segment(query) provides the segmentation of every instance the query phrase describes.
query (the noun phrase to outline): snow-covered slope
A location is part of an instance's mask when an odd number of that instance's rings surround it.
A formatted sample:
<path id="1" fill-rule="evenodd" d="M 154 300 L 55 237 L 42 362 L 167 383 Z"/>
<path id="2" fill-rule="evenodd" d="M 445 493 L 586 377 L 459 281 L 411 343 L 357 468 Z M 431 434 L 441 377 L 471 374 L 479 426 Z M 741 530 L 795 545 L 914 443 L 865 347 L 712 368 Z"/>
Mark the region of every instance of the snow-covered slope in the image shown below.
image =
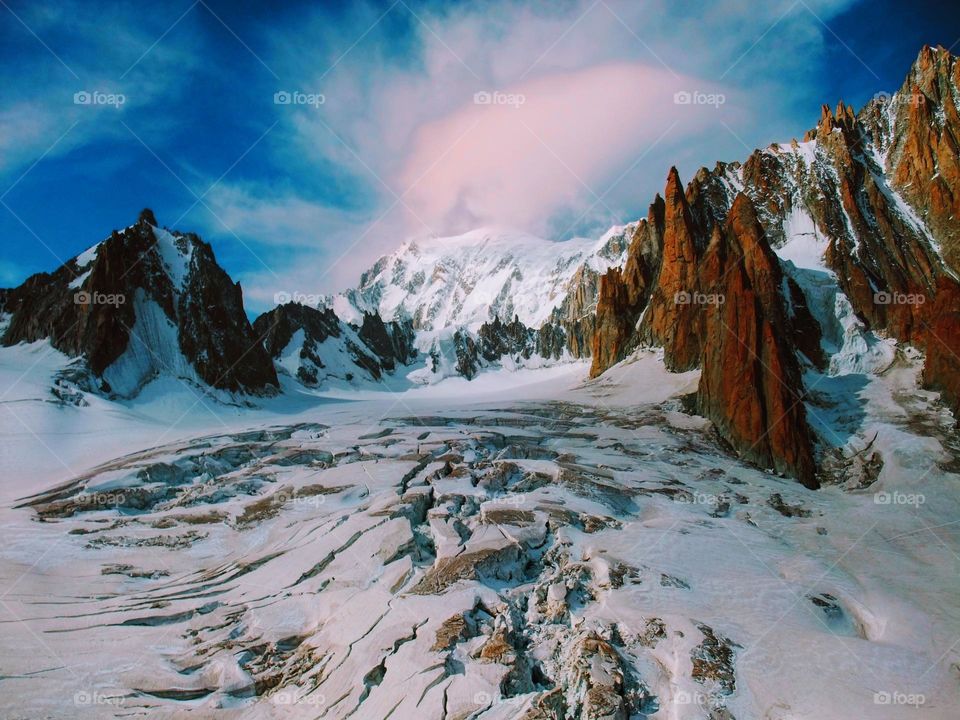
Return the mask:
<path id="1" fill-rule="evenodd" d="M 721 720 L 954 720 L 960 701 L 960 535 L 960 451 L 955 412 L 921 384 L 925 358 L 910 314 L 870 307 L 875 290 L 909 291 L 897 275 L 953 275 L 942 223 L 888 176 L 890 133 L 862 135 L 871 108 L 893 118 L 895 109 L 875 102 L 859 120 L 843 105 L 804 142 L 759 150 L 747 161 L 701 172 L 686 189 L 674 177 L 640 229 L 619 228 L 595 243 L 552 244 L 507 232 L 409 244 L 376 265 L 357 291 L 334 299 L 350 326 L 330 309 L 279 306 L 253 325 L 281 372 L 284 393 L 210 411 L 183 378 L 200 367 L 182 338 L 202 338 L 204 316 L 182 300 L 211 303 L 194 265 L 205 247 L 146 227 L 143 236 L 161 243 L 146 261 L 158 283 L 135 286 L 131 325 L 158 353 L 135 354 L 128 345 L 100 376 L 120 387 L 110 368 L 191 363 L 148 385 L 135 400 L 76 396 L 68 380 L 84 361 L 57 351 L 48 337 L 0 349 L 0 579 L 1 717 L 242 719 Z M 592 380 L 583 361 L 538 369 L 531 349 L 559 346 L 548 331 L 575 307 L 589 312 L 598 274 L 621 263 L 628 237 L 635 253 L 604 279 L 611 317 L 639 332 L 637 297 L 703 251 L 700 291 L 720 287 L 739 324 L 720 314 L 710 321 L 725 345 L 707 345 L 688 367 L 670 367 L 668 356 L 691 347 L 673 342 L 684 315 L 666 312 L 661 348 L 638 347 L 616 334 L 614 363 Z M 776 473 L 724 437 L 721 423 L 691 413 L 691 399 L 711 374 L 726 380 L 736 399 L 784 386 L 788 373 L 735 374 L 765 360 L 797 362 L 797 398 L 817 439 L 817 490 Z M 52 285 L 58 290 L 104 289 L 103 244 L 77 258 Z M 23 300 L 38 301 L 28 285 L 12 303 L 0 293 L 0 330 L 48 329 L 52 311 L 22 315 Z M 438 343 L 413 367 L 413 323 Z M 320 398 L 319 385 L 346 379 L 357 366 L 369 377 Z M 714 265 L 720 248 L 737 252 L 751 248 L 745 267 Z M 421 387 L 373 381 L 399 367 Z M 763 406 L 761 440 L 785 422 Z M 761 324 L 766 330 L 753 350 L 742 338 Z"/>
<path id="2" fill-rule="evenodd" d="M 261 315 L 254 323 L 254 330 L 274 360 L 279 373 L 295 379 L 303 386 L 323 389 L 385 385 L 387 376 L 398 370 L 398 382 L 402 387 L 407 366 L 415 360 L 417 353 L 413 346 L 414 334 L 409 322 L 384 322 L 376 314 L 365 314 L 360 325 L 352 325 L 341 321 L 330 308 L 319 309 L 289 302 Z"/>
<path id="3" fill-rule="evenodd" d="M 598 240 L 577 239 L 561 242 L 554 242 L 522 233 L 484 228 L 458 236 L 408 241 L 393 253 L 382 258 L 362 276 L 358 287 L 333 298 L 331 304 L 338 316 L 349 322 L 360 322 L 363 312 L 379 312 L 385 321 L 409 317 L 417 330 L 433 331 L 464 327 L 473 330 L 496 317 L 508 322 L 517 317 L 528 327 L 537 328 L 550 319 L 551 311 L 562 303 L 570 290 L 570 283 L 579 269 L 585 268 L 602 275 L 609 267 L 621 265 L 633 226 L 613 227 Z"/>
<path id="4" fill-rule="evenodd" d="M 295 407 L 293 397 L 268 399 L 264 409 L 214 418 L 190 412 L 191 433 L 107 411 L 84 423 L 82 409 L 45 403 L 23 380 L 13 393 L 16 417 L 39 431 L 31 437 L 11 412 L 0 413 L 0 433 L 22 438 L 3 458 L 18 469 L 55 447 L 71 470 L 50 461 L 3 491 L 0 577 L 6 578 L 0 634 L 4 671 L 0 716 L 87 719 L 137 716 L 210 719 L 474 718 L 481 720 L 592 718 L 829 720 L 955 717 L 960 540 L 951 529 L 960 506 L 956 470 L 960 453 L 949 417 L 937 411 L 930 393 L 917 393 L 915 361 L 870 380 L 860 393 L 865 421 L 849 442 L 861 450 L 875 435 L 882 468 L 870 490 L 853 483 L 813 491 L 730 458 L 706 422 L 685 414 L 678 398 L 696 386 L 698 372 L 667 374 L 659 356 L 640 352 L 592 383 L 566 373 L 545 386 L 513 385 L 506 394 L 486 386 L 480 403 L 463 380 L 453 379 L 448 394 L 383 393 L 379 399 Z M 89 429 L 126 433 L 98 446 Z M 14 381 L 21 369 L 0 363 L 0 384 Z"/>

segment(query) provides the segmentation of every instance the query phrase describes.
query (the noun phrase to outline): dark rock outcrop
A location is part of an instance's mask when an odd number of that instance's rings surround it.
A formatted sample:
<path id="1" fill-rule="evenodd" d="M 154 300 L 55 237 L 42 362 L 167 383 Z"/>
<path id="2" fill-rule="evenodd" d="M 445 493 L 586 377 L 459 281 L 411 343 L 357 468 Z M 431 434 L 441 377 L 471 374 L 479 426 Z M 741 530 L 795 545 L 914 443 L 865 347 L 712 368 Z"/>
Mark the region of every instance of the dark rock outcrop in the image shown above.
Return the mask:
<path id="1" fill-rule="evenodd" d="M 513 321 L 509 323 L 504 323 L 496 316 L 492 322 L 484 323 L 478 331 L 479 354 L 489 362 L 496 361 L 505 356 L 529 358 L 535 350 L 536 344 L 536 333 L 528 328 L 515 316 Z"/>
<path id="2" fill-rule="evenodd" d="M 479 350 L 472 336 L 464 329 L 460 329 L 453 334 L 453 342 L 456 359 L 456 370 L 459 375 L 469 380 L 474 378 L 480 370 Z"/>
<path id="3" fill-rule="evenodd" d="M 414 345 L 414 332 L 412 323 L 409 319 L 385 323 L 378 313 L 365 313 L 363 321 L 358 332 L 359 337 L 370 350 L 379 358 L 382 368 L 387 371 L 392 371 L 399 365 L 407 365 L 418 355 Z"/>
<path id="4" fill-rule="evenodd" d="M 5 311 L 13 314 L 1 342 L 6 345 L 49 338 L 54 347 L 68 355 L 85 357 L 95 385 L 108 394 L 132 395 L 155 376 L 166 372 L 234 392 L 261 393 L 275 390 L 278 382 L 272 365 L 244 313 L 242 291 L 217 263 L 211 247 L 195 235 L 160 230 L 151 210 L 144 210 L 135 224 L 117 232 L 87 252 L 69 261 L 52 273 L 38 273 L 8 293 Z M 122 386 L 113 388 L 107 376 Z"/>
<path id="5" fill-rule="evenodd" d="M 409 364 L 418 354 L 413 345 L 414 335 L 410 322 L 385 322 L 376 314 L 365 314 L 361 327 L 356 327 L 342 322 L 330 308 L 318 309 L 290 301 L 259 316 L 254 322 L 254 331 L 263 338 L 264 347 L 271 358 L 279 359 L 298 333 L 303 333 L 299 347 L 293 349 L 296 353 L 296 378 L 304 385 L 315 387 L 332 378 L 351 381 L 360 370 L 374 380 L 380 380 L 384 374 L 392 372 L 399 366 Z"/>
<path id="6" fill-rule="evenodd" d="M 943 398 L 953 411 L 955 417 L 960 418 L 960 284 L 945 276 L 940 278 L 935 300 L 930 307 L 925 321 L 926 337 L 926 355 L 923 376 L 924 387 L 940 391 Z"/>

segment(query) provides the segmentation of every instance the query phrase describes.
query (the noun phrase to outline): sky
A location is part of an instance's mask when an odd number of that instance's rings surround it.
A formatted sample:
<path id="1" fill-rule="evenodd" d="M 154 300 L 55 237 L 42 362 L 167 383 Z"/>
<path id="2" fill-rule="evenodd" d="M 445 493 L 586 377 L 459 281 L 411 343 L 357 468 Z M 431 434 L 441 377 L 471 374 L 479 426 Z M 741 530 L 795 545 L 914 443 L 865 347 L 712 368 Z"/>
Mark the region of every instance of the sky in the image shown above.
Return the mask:
<path id="1" fill-rule="evenodd" d="M 858 109 L 877 92 L 897 90 L 923 43 L 960 50 L 960 8 L 949 2 L 877 0 L 718 0 L 708 3 L 679 0 L 559 0 L 555 2 L 402 0 L 321 3 L 241 0 L 183 0 L 155 3 L 90 0 L 0 0 L 0 286 L 14 286 L 35 272 L 51 270 L 152 208 L 161 226 L 197 233 L 211 243 L 219 261 L 242 286 L 248 311 L 268 310 L 277 292 L 321 294 L 355 285 L 364 269 L 411 237 L 449 236 L 482 226 L 515 228 L 553 240 L 598 236 L 607 228 L 642 216 L 674 164 L 685 181 L 701 166 L 746 158 L 754 148 L 799 137 L 817 122 L 820 105 L 843 99 Z"/>

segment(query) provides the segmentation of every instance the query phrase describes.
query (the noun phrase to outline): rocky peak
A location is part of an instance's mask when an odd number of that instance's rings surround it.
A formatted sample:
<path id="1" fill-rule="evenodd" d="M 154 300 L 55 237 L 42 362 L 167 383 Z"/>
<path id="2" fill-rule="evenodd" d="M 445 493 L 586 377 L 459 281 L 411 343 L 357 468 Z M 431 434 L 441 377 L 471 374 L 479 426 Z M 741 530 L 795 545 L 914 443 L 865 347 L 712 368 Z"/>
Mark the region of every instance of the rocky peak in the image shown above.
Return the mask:
<path id="1" fill-rule="evenodd" d="M 802 286 L 812 278 L 833 278 L 865 328 L 924 346 L 929 354 L 923 380 L 957 407 L 960 390 L 955 380 L 954 353 L 960 354 L 960 336 L 950 304 L 958 294 L 954 273 L 960 264 L 960 167 L 958 163 L 960 63 L 944 49 L 924 48 L 899 93 L 874 99 L 857 115 L 847 103 L 821 107 L 819 123 L 801 142 L 756 151 L 743 163 L 700 169 L 684 193 L 686 207 L 677 198 L 678 176 L 670 171 L 662 218 L 637 228 L 663 250 L 653 263 L 652 288 L 637 269 L 650 269 L 650 260 L 632 243 L 623 271 L 608 273 L 601 282 L 591 375 L 598 375 L 641 343 L 663 347 L 666 364 L 674 370 L 702 367 L 699 406 L 738 451 L 813 484 L 812 440 L 805 424 L 800 362 L 824 369 L 830 360 L 822 341 L 835 319 L 824 318 L 818 289 Z M 699 308 L 665 303 L 682 285 L 706 298 L 727 299 Z M 768 412 L 786 412 L 783 437 L 767 430 Z M 744 343 L 731 344 L 722 331 L 729 326 Z"/>
<path id="2" fill-rule="evenodd" d="M 960 100 L 960 64 L 955 56 L 941 48 L 924 47 L 899 92 L 890 98 L 894 118 L 885 169 L 891 174 L 893 184 L 912 205 L 939 242 L 944 259 L 954 271 L 960 270 L 960 196 L 960 118 L 957 111 Z"/>
<path id="3" fill-rule="evenodd" d="M 146 208 L 139 213 L 137 224 L 146 224 L 152 227 L 157 227 L 158 225 L 152 209 Z"/>
<path id="4" fill-rule="evenodd" d="M 320 387 L 332 380 L 351 382 L 362 377 L 378 382 L 383 375 L 411 362 L 418 354 L 413 345 L 414 333 L 411 321 L 385 322 L 377 314 L 365 313 L 362 325 L 356 326 L 343 322 L 331 308 L 317 308 L 291 302 L 276 307 L 258 317 L 253 324 L 255 334 L 261 338 L 268 354 L 274 360 L 281 371 L 293 375 L 300 383 L 309 387 Z"/>
<path id="5" fill-rule="evenodd" d="M 135 224 L 117 232 L 52 272 L 35 275 L 11 291 L 7 310 L 13 314 L 1 341 L 6 345 L 49 339 L 52 345 L 69 356 L 83 356 L 90 372 L 90 387 L 108 395 L 131 396 L 162 373 L 229 392 L 270 393 L 278 383 L 271 363 L 254 335 L 243 309 L 242 292 L 217 263 L 211 247 L 194 235 L 172 232 L 158 227 L 152 212 L 144 209 Z"/>
<path id="6" fill-rule="evenodd" d="M 667 366 L 672 370 L 686 370 L 696 366 L 699 360 L 698 332 L 695 326 L 700 317 L 689 302 L 698 291 L 697 278 L 698 246 L 706 244 L 698 240 L 689 205 L 676 168 L 672 168 L 668 174 L 663 200 L 656 199 L 653 208 L 655 216 L 662 211 L 660 238 L 660 264 L 656 283 L 643 317 L 641 336 L 646 342 L 664 347 Z"/>
<path id="7" fill-rule="evenodd" d="M 946 49 L 939 45 L 932 47 L 928 45 L 924 45 L 910 69 L 901 90 L 918 88 L 927 95 L 939 102 L 950 92 L 951 76 L 955 71 L 956 58 Z"/>
<path id="8" fill-rule="evenodd" d="M 719 430 L 747 460 L 795 476 L 808 487 L 817 487 L 813 448 L 804 408 L 800 365 L 790 339 L 793 335 L 781 292 L 783 277 L 779 262 L 770 248 L 751 201 L 745 194 L 737 195 L 724 228 L 715 232 L 701 269 L 700 286 L 718 301 L 694 308 L 703 315 L 701 379 L 697 395 L 698 412 L 712 419 Z"/>
<path id="9" fill-rule="evenodd" d="M 596 313 L 596 328 L 592 341 L 592 353 L 591 377 L 595 376 L 625 357 L 638 344 L 637 323 L 650 298 L 660 266 L 666 207 L 663 199 L 658 193 L 648 209 L 647 217 L 639 222 L 634 232 L 623 268 L 612 268 L 600 279 Z"/>

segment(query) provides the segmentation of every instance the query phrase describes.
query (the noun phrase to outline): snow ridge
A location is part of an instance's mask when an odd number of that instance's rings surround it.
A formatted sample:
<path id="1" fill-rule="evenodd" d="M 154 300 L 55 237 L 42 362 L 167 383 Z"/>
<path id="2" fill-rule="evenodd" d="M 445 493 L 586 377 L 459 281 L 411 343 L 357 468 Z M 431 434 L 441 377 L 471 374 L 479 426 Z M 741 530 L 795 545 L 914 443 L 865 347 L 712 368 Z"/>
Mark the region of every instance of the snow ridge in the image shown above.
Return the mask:
<path id="1" fill-rule="evenodd" d="M 598 274 L 623 264 L 627 245 L 634 225 L 614 226 L 597 240 L 580 238 L 555 242 L 517 231 L 482 228 L 457 236 L 408 241 L 393 253 L 382 258 L 364 274 L 358 287 L 334 297 L 330 303 L 339 317 L 348 322 L 360 322 L 363 312 L 378 312 L 385 321 L 410 317 L 418 330 L 435 331 L 455 327 L 464 327 L 473 330 L 496 317 L 507 323 L 517 317 L 528 327 L 538 327 L 548 320 L 552 311 L 562 303 L 575 272 L 585 266 Z"/>

